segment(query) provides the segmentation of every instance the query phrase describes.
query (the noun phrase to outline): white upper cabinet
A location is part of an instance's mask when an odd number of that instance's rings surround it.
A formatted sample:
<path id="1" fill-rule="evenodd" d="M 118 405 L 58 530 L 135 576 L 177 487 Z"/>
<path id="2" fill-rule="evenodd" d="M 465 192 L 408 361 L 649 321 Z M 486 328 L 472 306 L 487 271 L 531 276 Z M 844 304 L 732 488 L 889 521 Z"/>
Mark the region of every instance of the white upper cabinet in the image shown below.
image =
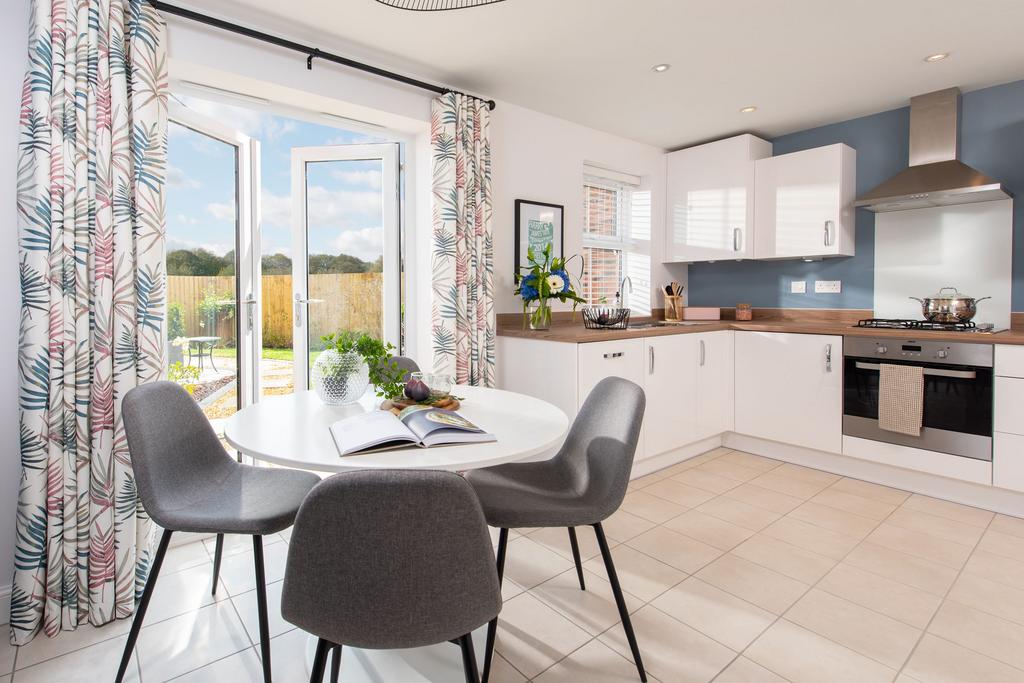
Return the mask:
<path id="1" fill-rule="evenodd" d="M 687 262 L 752 258 L 754 254 L 754 161 L 772 155 L 772 144 L 753 135 L 746 134 L 673 152 L 667 155 L 666 262 Z"/>
<path id="2" fill-rule="evenodd" d="M 852 203 L 855 197 L 856 151 L 845 144 L 834 144 L 755 161 L 755 182 L 754 222 L 756 226 L 753 257 L 759 259 L 805 258 L 837 256 L 852 256 L 854 252 L 855 217 Z"/>

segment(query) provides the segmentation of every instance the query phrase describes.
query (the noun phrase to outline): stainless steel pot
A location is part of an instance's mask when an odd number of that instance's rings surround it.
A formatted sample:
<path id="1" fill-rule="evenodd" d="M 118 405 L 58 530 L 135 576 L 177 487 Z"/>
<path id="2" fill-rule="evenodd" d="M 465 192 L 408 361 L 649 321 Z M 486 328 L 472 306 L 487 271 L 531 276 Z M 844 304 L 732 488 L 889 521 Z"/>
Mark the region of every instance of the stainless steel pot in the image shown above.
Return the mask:
<path id="1" fill-rule="evenodd" d="M 991 298 L 992 297 L 973 298 L 962 294 L 954 287 L 942 287 L 937 294 L 926 298 L 908 297 L 921 303 L 923 317 L 930 322 L 943 323 L 949 323 L 968 322 L 976 315 L 978 302 Z"/>

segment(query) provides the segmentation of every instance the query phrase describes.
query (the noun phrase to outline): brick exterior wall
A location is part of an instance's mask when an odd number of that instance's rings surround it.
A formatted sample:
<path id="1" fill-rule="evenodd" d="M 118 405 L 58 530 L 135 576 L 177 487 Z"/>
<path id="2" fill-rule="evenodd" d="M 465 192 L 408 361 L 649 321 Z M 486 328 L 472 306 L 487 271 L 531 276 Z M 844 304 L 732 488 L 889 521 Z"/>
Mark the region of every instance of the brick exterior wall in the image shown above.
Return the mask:
<path id="1" fill-rule="evenodd" d="M 584 268 L 582 283 L 583 296 L 591 303 L 599 303 L 603 296 L 609 304 L 613 304 L 622 275 L 622 254 L 619 250 L 591 247 L 583 248 Z M 613 237 L 618 234 L 618 194 L 615 190 L 586 185 L 583 210 L 584 220 L 583 233 Z"/>

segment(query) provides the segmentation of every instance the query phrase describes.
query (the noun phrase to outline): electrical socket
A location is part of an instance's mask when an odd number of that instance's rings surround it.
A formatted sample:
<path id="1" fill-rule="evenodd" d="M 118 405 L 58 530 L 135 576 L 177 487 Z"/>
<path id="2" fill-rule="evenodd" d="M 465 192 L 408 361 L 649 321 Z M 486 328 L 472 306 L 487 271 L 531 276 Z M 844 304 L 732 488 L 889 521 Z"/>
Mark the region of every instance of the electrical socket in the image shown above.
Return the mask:
<path id="1" fill-rule="evenodd" d="M 837 280 L 835 281 L 815 281 L 815 293 L 841 293 L 841 281 Z"/>
<path id="2" fill-rule="evenodd" d="M 791 281 L 791 293 L 796 294 L 802 294 L 806 293 L 806 281 Z"/>

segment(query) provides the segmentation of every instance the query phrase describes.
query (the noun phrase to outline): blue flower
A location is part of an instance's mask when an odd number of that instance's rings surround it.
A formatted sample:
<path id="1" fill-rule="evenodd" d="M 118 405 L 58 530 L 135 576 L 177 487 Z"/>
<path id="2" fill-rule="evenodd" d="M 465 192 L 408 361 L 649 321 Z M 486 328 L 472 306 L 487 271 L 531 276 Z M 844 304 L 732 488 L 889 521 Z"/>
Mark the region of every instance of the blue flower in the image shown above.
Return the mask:
<path id="1" fill-rule="evenodd" d="M 523 278 L 520 283 L 519 291 L 520 295 L 524 301 L 531 301 L 539 298 L 539 292 L 537 288 L 537 281 L 535 276 L 531 274 Z"/>

